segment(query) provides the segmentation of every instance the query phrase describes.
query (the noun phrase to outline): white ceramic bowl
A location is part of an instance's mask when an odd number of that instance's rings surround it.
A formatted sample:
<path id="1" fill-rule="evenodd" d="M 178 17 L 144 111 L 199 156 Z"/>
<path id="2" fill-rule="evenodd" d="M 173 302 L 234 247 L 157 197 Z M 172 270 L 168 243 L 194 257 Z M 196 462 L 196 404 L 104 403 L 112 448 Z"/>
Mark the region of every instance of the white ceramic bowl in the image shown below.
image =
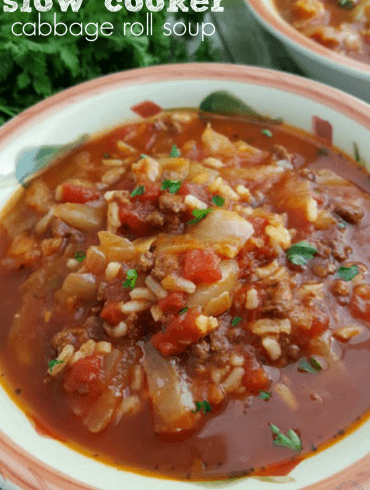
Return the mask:
<path id="1" fill-rule="evenodd" d="M 312 78 L 326 83 L 359 97 L 370 103 L 370 64 L 358 61 L 329 49 L 310 39 L 298 31 L 283 19 L 275 6 L 274 0 L 245 0 L 259 22 L 272 34 L 282 41 L 295 62 L 301 67 L 304 72 Z"/>
<path id="2" fill-rule="evenodd" d="M 98 79 L 67 90 L 42 102 L 21 114 L 0 129 L 0 156 L 3 187 L 0 191 L 1 208 L 16 187 L 13 177 L 15 159 L 21 150 L 27 147 L 66 143 L 86 132 L 92 133 L 120 123 L 133 117 L 129 107 L 144 100 L 152 100 L 164 108 L 179 107 L 197 107 L 202 99 L 212 91 L 228 90 L 263 114 L 284 118 L 285 122 L 307 131 L 311 130 L 311 117 L 315 115 L 331 122 L 334 128 L 334 145 L 351 154 L 354 140 L 363 156 L 370 155 L 370 107 L 348 95 L 312 81 L 282 73 L 258 68 L 216 64 L 189 64 L 163 66 L 130 71 Z M 118 490 L 122 489 L 183 490 L 194 487 L 194 483 L 156 479 L 122 471 L 104 465 L 73 451 L 58 441 L 38 435 L 23 412 L 16 406 L 4 391 L 0 389 L 0 474 L 4 482 L 3 489 L 18 487 L 29 490 Z M 357 430 L 338 443 L 299 464 L 287 478 L 281 480 L 281 485 L 252 478 L 220 482 L 209 482 L 196 484 L 208 487 L 230 486 L 235 490 L 267 490 L 278 487 L 284 490 L 310 489 L 333 490 L 352 481 L 358 490 L 370 488 L 370 420 Z"/>

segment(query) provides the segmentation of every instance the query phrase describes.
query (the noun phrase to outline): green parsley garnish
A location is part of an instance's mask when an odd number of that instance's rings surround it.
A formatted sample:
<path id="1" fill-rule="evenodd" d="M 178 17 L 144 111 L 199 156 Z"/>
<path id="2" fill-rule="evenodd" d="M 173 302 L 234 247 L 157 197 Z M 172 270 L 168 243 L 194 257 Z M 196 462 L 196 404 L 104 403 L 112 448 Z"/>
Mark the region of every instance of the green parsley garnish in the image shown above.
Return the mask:
<path id="1" fill-rule="evenodd" d="M 170 157 L 175 158 L 179 157 L 181 156 L 181 152 L 180 151 L 175 144 L 174 146 L 173 144 L 172 149 L 170 153 Z"/>
<path id="2" fill-rule="evenodd" d="M 322 367 L 320 363 L 315 358 L 311 357 L 311 358 L 308 362 L 306 359 L 302 359 L 299 363 L 298 368 L 298 370 L 305 371 L 313 374 L 317 374 L 317 372 L 322 370 Z"/>
<path id="3" fill-rule="evenodd" d="M 265 400 L 269 400 L 271 396 L 271 393 L 269 392 L 264 391 L 260 390 L 259 391 L 259 398 Z"/>
<path id="4" fill-rule="evenodd" d="M 329 154 L 329 150 L 325 148 L 318 148 L 317 151 L 317 155 L 320 156 L 328 156 Z"/>
<path id="5" fill-rule="evenodd" d="M 355 263 L 353 266 L 347 267 L 342 266 L 338 269 L 337 273 L 340 278 L 346 281 L 349 281 L 353 279 L 359 272 L 358 266 Z"/>
<path id="6" fill-rule="evenodd" d="M 134 269 L 129 269 L 127 272 L 126 276 L 126 280 L 123 284 L 123 287 L 127 287 L 131 289 L 132 290 L 135 286 L 138 275 L 137 271 Z"/>
<path id="7" fill-rule="evenodd" d="M 181 185 L 181 181 L 167 180 L 162 181 L 161 190 L 167 190 L 171 193 L 175 193 L 180 189 Z"/>
<path id="8" fill-rule="evenodd" d="M 212 198 L 213 205 L 214 204 L 219 207 L 223 206 L 225 199 L 218 195 L 214 196 Z"/>
<path id="9" fill-rule="evenodd" d="M 354 7 L 354 3 L 353 0 L 338 0 L 338 5 L 343 8 L 348 9 L 350 9 Z"/>
<path id="10" fill-rule="evenodd" d="M 242 321 L 242 317 L 234 317 L 232 321 L 232 326 L 236 326 L 237 325 Z"/>
<path id="11" fill-rule="evenodd" d="M 268 129 L 263 129 L 262 128 L 261 133 L 264 135 L 270 138 L 273 137 L 273 133 Z"/>
<path id="12" fill-rule="evenodd" d="M 188 221 L 187 224 L 195 224 L 197 223 L 204 218 L 211 212 L 214 210 L 212 208 L 208 208 L 206 209 L 201 209 L 203 210 L 197 209 L 196 209 L 192 211 L 192 215 L 194 216 L 194 219 Z"/>
<path id="13" fill-rule="evenodd" d="M 192 410 L 193 413 L 195 413 L 199 411 L 201 411 L 205 414 L 212 411 L 212 408 L 209 402 L 205 400 L 201 401 L 199 401 L 195 402 L 196 408 L 196 410 Z"/>
<path id="14" fill-rule="evenodd" d="M 131 197 L 143 195 L 145 191 L 145 189 L 144 185 L 141 185 L 139 186 L 131 192 Z"/>
<path id="15" fill-rule="evenodd" d="M 104 159 L 109 159 L 110 157 L 109 153 L 104 153 L 103 156 Z"/>
<path id="16" fill-rule="evenodd" d="M 296 432 L 289 428 L 285 436 L 276 425 L 270 424 L 270 428 L 275 436 L 273 440 L 275 445 L 285 447 L 300 453 L 302 449 L 302 444 L 300 439 Z"/>
<path id="17" fill-rule="evenodd" d="M 317 249 L 309 243 L 305 241 L 301 241 L 291 246 L 287 251 L 287 257 L 293 264 L 303 266 L 307 264 L 313 257 L 316 252 L 317 254 Z"/>
<path id="18" fill-rule="evenodd" d="M 60 360 L 55 359 L 48 362 L 48 368 L 50 372 L 52 371 L 55 365 L 64 363 L 66 361 Z"/>
<path id="19" fill-rule="evenodd" d="M 86 257 L 86 253 L 83 251 L 79 251 L 77 252 L 76 252 L 74 256 L 75 258 L 78 262 L 82 262 Z"/>
<path id="20" fill-rule="evenodd" d="M 185 307 L 181 309 L 178 313 L 180 315 L 185 313 L 190 309 L 187 307 Z"/>

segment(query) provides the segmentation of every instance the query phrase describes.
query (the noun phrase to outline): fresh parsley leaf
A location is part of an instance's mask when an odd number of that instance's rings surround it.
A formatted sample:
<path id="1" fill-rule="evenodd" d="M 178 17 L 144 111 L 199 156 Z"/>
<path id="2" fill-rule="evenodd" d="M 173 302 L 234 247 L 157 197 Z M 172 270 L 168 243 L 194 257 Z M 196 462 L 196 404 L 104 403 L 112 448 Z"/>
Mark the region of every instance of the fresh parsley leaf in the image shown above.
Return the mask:
<path id="1" fill-rule="evenodd" d="M 181 309 L 178 313 L 180 315 L 185 313 L 190 309 L 187 307 L 185 307 Z"/>
<path id="2" fill-rule="evenodd" d="M 123 284 L 123 287 L 127 287 L 131 289 L 132 290 L 135 286 L 138 275 L 137 271 L 134 269 L 129 269 L 127 272 L 126 276 L 126 280 Z"/>
<path id="3" fill-rule="evenodd" d="M 172 149 L 170 153 L 170 157 L 175 158 L 179 157 L 181 156 L 181 152 L 180 151 L 175 144 L 174 146 L 173 144 Z"/>
<path id="4" fill-rule="evenodd" d="M 65 362 L 66 361 L 60 360 L 55 359 L 50 361 L 49 360 L 48 367 L 49 371 L 51 372 L 53 369 L 55 365 L 61 364 Z"/>
<path id="5" fill-rule="evenodd" d="M 103 156 L 104 159 L 109 159 L 110 158 L 110 154 L 108 153 L 104 153 Z"/>
<path id="6" fill-rule="evenodd" d="M 265 400 L 269 400 L 271 396 L 271 392 L 265 392 L 267 391 L 260 390 L 259 393 L 259 398 Z"/>
<path id="7" fill-rule="evenodd" d="M 149 156 L 145 154 L 141 154 L 140 157 L 141 159 L 146 158 Z"/>
<path id="8" fill-rule="evenodd" d="M 78 262 L 82 262 L 86 257 L 86 253 L 83 251 L 77 251 L 74 256 L 75 258 Z"/>
<path id="9" fill-rule="evenodd" d="M 216 195 L 217 196 L 213 196 L 212 199 L 213 204 L 214 204 L 219 207 L 223 206 L 225 199 L 220 196 Z"/>
<path id="10" fill-rule="evenodd" d="M 264 135 L 270 138 L 273 137 L 273 133 L 268 129 L 263 129 L 262 128 L 261 133 Z"/>
<path id="11" fill-rule="evenodd" d="M 145 191 L 145 189 L 144 185 L 141 185 L 139 186 L 131 192 L 131 197 L 143 195 Z"/>
<path id="12" fill-rule="evenodd" d="M 318 148 L 317 151 L 317 155 L 320 156 L 328 156 L 329 154 L 329 150 L 325 148 Z"/>
<path id="13" fill-rule="evenodd" d="M 309 243 L 305 241 L 301 241 L 291 246 L 287 251 L 287 257 L 293 264 L 303 266 L 307 264 L 313 257 L 316 252 L 317 254 L 317 249 Z"/>
<path id="14" fill-rule="evenodd" d="M 203 210 L 197 209 L 196 209 L 192 211 L 192 215 L 194 216 L 194 219 L 188 221 L 187 224 L 195 224 L 206 217 L 209 213 L 213 211 L 213 209 L 212 208 L 208 208 L 206 209 L 201 209 Z"/>
<path id="15" fill-rule="evenodd" d="M 161 190 L 167 190 L 171 193 L 175 193 L 180 189 L 181 185 L 181 181 L 167 180 L 162 181 Z"/>
<path id="16" fill-rule="evenodd" d="M 201 411 L 205 414 L 212 411 L 212 408 L 210 404 L 207 400 L 202 400 L 204 401 L 199 401 L 195 402 L 196 408 L 196 410 L 192 410 L 193 413 L 195 413 L 199 411 Z"/>
<path id="17" fill-rule="evenodd" d="M 270 428 L 275 436 L 273 440 L 275 445 L 285 447 L 300 453 L 302 449 L 302 444 L 300 439 L 297 433 L 289 428 L 285 436 L 276 425 L 270 424 Z"/>
<path id="18" fill-rule="evenodd" d="M 359 269 L 357 265 L 355 264 L 349 267 L 342 266 L 338 268 L 337 274 L 340 278 L 346 281 L 349 281 L 353 279 L 359 273 Z"/>
<path id="19" fill-rule="evenodd" d="M 317 374 L 317 372 L 322 370 L 322 367 L 320 363 L 315 358 L 311 357 L 312 358 L 308 361 L 305 359 L 301 359 L 298 366 L 298 370 L 305 371 L 313 374 Z"/>
<path id="20" fill-rule="evenodd" d="M 233 325 L 231 326 L 235 326 L 237 325 L 242 321 L 242 317 L 234 317 L 231 323 Z"/>

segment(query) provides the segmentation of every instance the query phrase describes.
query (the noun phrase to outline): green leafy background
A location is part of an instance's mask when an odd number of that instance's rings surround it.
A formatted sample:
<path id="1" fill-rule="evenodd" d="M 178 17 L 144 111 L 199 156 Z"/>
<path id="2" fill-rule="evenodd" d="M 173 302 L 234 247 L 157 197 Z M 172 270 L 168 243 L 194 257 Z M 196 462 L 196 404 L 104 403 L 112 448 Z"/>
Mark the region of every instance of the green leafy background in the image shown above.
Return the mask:
<path id="1" fill-rule="evenodd" d="M 214 61 L 218 59 L 217 51 L 211 48 L 211 41 L 207 39 L 191 49 L 187 37 L 169 37 L 163 35 L 163 25 L 166 21 L 166 9 L 153 14 L 154 23 L 152 36 L 143 35 L 135 36 L 129 32 L 123 33 L 123 22 L 140 22 L 146 25 L 146 15 L 148 11 L 145 7 L 140 12 L 128 12 L 124 7 L 118 12 L 108 12 L 102 0 L 84 0 L 78 12 L 61 12 L 56 1 L 49 12 L 41 13 L 42 22 L 47 22 L 53 25 L 53 15 L 57 13 L 57 21 L 69 25 L 75 22 L 81 22 L 85 25 L 90 22 L 98 23 L 109 22 L 115 26 L 112 36 L 101 36 L 95 41 L 87 41 L 84 36 L 74 36 L 69 33 L 62 37 L 52 36 L 14 36 L 11 31 L 12 24 L 16 22 L 36 22 L 38 13 L 34 7 L 31 13 L 19 12 L 0 12 L 0 124 L 42 99 L 66 88 L 102 75 L 137 67 L 189 61 Z M 201 22 L 204 14 L 196 13 L 190 9 L 183 20 L 181 14 L 176 14 L 178 20 Z"/>

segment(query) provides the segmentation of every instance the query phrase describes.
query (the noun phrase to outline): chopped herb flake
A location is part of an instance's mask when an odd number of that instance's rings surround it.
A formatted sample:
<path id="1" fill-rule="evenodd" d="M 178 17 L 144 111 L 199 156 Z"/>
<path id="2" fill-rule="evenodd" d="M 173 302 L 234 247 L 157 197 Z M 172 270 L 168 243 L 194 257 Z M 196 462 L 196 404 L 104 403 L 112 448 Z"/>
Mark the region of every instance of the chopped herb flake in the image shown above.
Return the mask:
<path id="1" fill-rule="evenodd" d="M 172 149 L 170 153 L 170 157 L 175 158 L 179 157 L 181 156 L 181 152 L 180 151 L 175 144 L 174 146 L 173 144 Z"/>
<path id="2" fill-rule="evenodd" d="M 320 363 L 315 358 L 311 357 L 311 358 L 308 362 L 306 359 L 302 359 L 299 363 L 298 368 L 298 370 L 303 371 L 305 371 L 313 374 L 317 374 L 317 372 L 322 370 L 322 367 Z"/>
<path id="3" fill-rule="evenodd" d="M 329 154 L 329 150 L 325 148 L 318 148 L 317 151 L 317 155 L 320 156 L 328 156 Z"/>
<path id="4" fill-rule="evenodd" d="M 48 367 L 49 371 L 51 372 L 53 369 L 55 365 L 64 363 L 66 361 L 60 360 L 55 359 L 50 361 L 49 360 Z"/>
<path id="5" fill-rule="evenodd" d="M 180 315 L 185 313 L 190 309 L 187 307 L 185 307 L 181 309 L 178 314 Z"/>
<path id="6" fill-rule="evenodd" d="M 78 262 L 82 262 L 86 257 L 86 253 L 83 251 L 78 251 L 77 253 L 76 251 L 74 258 L 75 256 L 75 258 Z"/>
<path id="7" fill-rule="evenodd" d="M 214 196 L 212 198 L 213 205 L 214 204 L 219 207 L 223 206 L 225 199 L 218 195 Z"/>
<path id="8" fill-rule="evenodd" d="M 199 411 L 201 411 L 205 414 L 212 411 L 212 408 L 209 402 L 205 400 L 201 401 L 199 401 L 195 402 L 196 408 L 196 410 L 192 410 L 193 413 L 195 413 Z"/>
<path id="9" fill-rule="evenodd" d="M 141 159 L 146 158 L 149 156 L 145 154 L 141 154 L 140 157 Z"/>
<path id="10" fill-rule="evenodd" d="M 139 186 L 131 192 L 131 197 L 143 195 L 145 191 L 145 189 L 144 185 L 141 185 Z"/>
<path id="11" fill-rule="evenodd" d="M 234 317 L 232 321 L 232 326 L 236 326 L 237 325 L 242 321 L 242 317 Z"/>
<path id="12" fill-rule="evenodd" d="M 194 216 L 194 219 L 188 221 L 187 224 L 195 224 L 197 223 L 204 218 L 211 212 L 214 210 L 212 208 L 208 208 L 206 209 L 201 209 L 203 210 L 197 209 L 196 209 L 192 211 L 192 215 Z"/>
<path id="13" fill-rule="evenodd" d="M 347 267 L 342 266 L 338 268 L 337 274 L 340 278 L 346 281 L 349 281 L 353 279 L 359 272 L 358 266 L 355 263 L 353 266 Z"/>
<path id="14" fill-rule="evenodd" d="M 135 286 L 138 275 L 137 271 L 134 269 L 129 269 L 127 272 L 126 276 L 126 280 L 123 284 L 123 287 L 127 287 L 131 289 L 132 290 Z"/>
<path id="15" fill-rule="evenodd" d="M 309 243 L 305 241 L 301 241 L 291 246 L 287 251 L 287 257 L 293 264 L 303 266 L 307 264 L 313 257 L 317 251 L 315 247 L 314 247 Z"/>
<path id="16" fill-rule="evenodd" d="M 352 9 L 354 7 L 354 3 L 353 0 L 338 0 L 338 4 L 340 8 L 341 7 L 347 9 Z"/>
<path id="17" fill-rule="evenodd" d="M 161 190 L 167 190 L 171 193 L 175 193 L 180 189 L 181 185 L 181 181 L 167 180 L 162 181 Z"/>
<path id="18" fill-rule="evenodd" d="M 109 153 L 104 153 L 103 156 L 104 159 L 109 159 L 110 157 Z"/>
<path id="19" fill-rule="evenodd" d="M 264 391 L 260 390 L 259 393 L 259 398 L 265 400 L 269 400 L 271 396 L 271 393 L 269 392 Z"/>
<path id="20" fill-rule="evenodd" d="M 270 424 L 270 427 L 273 433 L 277 437 L 274 437 L 274 444 L 278 446 L 282 446 L 298 452 L 302 451 L 302 444 L 300 439 L 297 433 L 289 428 L 285 436 L 276 425 Z"/>
<path id="21" fill-rule="evenodd" d="M 268 129 L 263 129 L 262 128 L 261 133 L 264 135 L 270 138 L 273 137 L 273 133 Z"/>

